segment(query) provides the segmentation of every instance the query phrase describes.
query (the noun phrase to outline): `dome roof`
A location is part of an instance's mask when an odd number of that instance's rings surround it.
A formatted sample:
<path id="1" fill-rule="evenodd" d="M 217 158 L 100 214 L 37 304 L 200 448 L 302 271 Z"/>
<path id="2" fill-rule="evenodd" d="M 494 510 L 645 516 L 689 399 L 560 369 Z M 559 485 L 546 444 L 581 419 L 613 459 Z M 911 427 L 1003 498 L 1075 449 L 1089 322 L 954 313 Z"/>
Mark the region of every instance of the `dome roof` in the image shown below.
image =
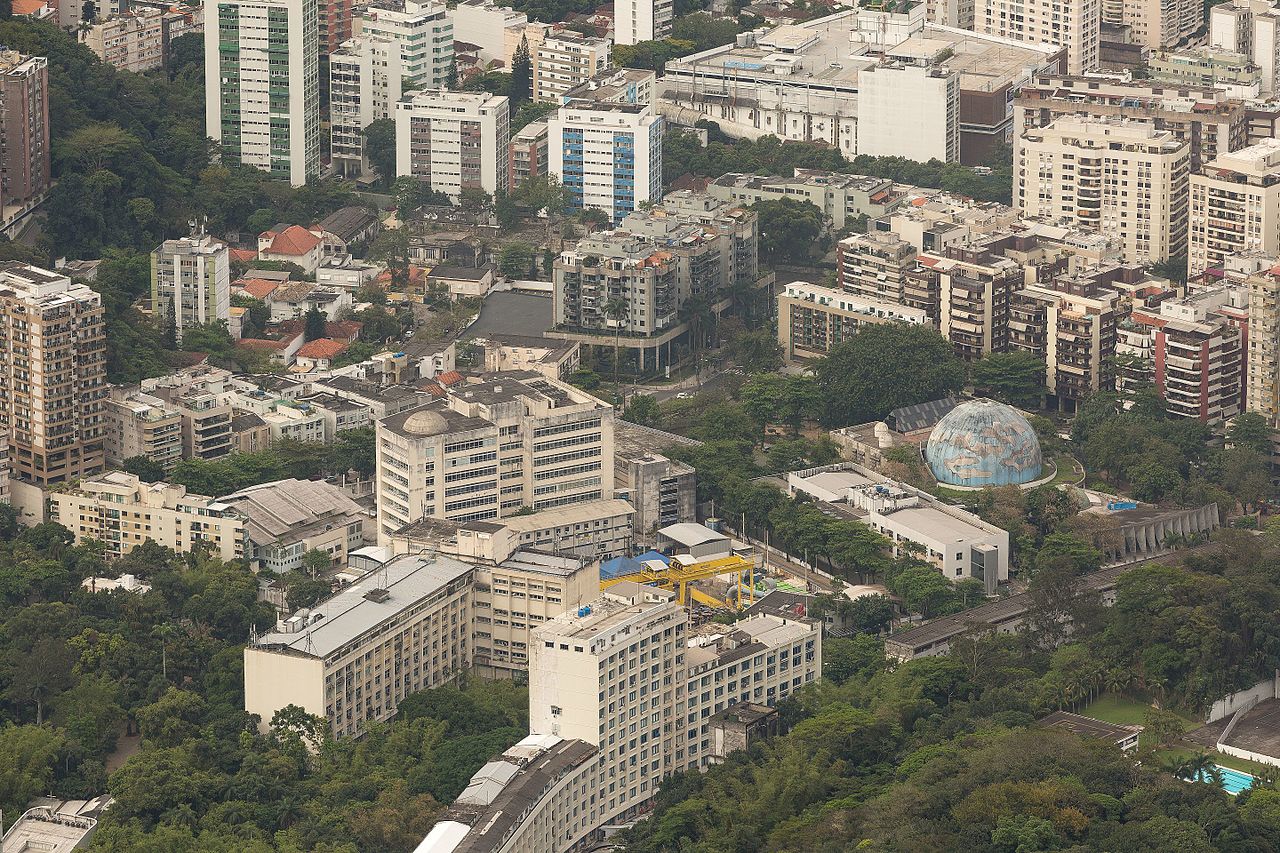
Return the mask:
<path id="1" fill-rule="evenodd" d="M 404 421 L 404 430 L 409 433 L 424 436 L 436 435 L 446 430 L 447 420 L 439 413 L 429 410 L 422 410 L 412 414 Z"/>
<path id="2" fill-rule="evenodd" d="M 936 424 L 929 437 L 925 453 L 927 464 L 940 483 L 966 487 L 994 486 L 1029 483 L 1041 477 L 1042 455 L 1037 435 L 1027 419 L 1010 406 L 990 400 L 980 399 L 961 403 Z"/>

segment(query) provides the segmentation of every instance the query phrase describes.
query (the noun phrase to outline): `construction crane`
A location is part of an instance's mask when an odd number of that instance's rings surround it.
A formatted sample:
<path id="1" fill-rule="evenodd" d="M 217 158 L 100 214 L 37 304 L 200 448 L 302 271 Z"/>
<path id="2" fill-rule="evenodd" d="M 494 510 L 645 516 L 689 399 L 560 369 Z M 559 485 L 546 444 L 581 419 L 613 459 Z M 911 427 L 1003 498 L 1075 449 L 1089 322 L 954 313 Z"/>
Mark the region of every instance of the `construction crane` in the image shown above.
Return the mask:
<path id="1" fill-rule="evenodd" d="M 754 564 L 751 560 L 736 555 L 694 562 L 687 555 L 676 555 L 667 566 L 648 565 L 638 571 L 601 580 L 602 591 L 624 580 L 674 591 L 680 604 L 687 604 L 690 597 L 690 585 L 695 582 L 730 573 L 736 573 L 738 584 L 737 596 L 741 607 L 741 586 L 746 585 L 749 591 L 748 602 L 755 603 Z M 744 571 L 750 579 L 745 585 L 741 579 Z M 719 601 L 711 596 L 704 597 L 713 601 Z M 694 600 L 699 600 L 695 594 Z"/>

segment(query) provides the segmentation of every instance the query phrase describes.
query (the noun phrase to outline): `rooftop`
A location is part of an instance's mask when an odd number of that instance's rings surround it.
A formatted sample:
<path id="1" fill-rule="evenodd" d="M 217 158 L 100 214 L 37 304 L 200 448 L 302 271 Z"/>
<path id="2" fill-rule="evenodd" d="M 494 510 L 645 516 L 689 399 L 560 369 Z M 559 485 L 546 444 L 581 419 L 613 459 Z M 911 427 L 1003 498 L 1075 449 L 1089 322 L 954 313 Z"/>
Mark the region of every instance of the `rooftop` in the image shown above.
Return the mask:
<path id="1" fill-rule="evenodd" d="M 250 539 L 258 546 L 280 542 L 295 541 L 305 535 L 309 529 L 317 525 L 346 524 L 365 515 L 365 511 L 341 489 L 322 481 L 287 479 L 249 487 L 221 498 L 220 502 L 231 506 L 247 517 Z"/>
<path id="2" fill-rule="evenodd" d="M 308 624 L 291 631 L 275 631 L 258 636 L 255 647 L 288 652 L 313 657 L 326 657 L 350 642 L 372 630 L 445 587 L 463 578 L 472 570 L 471 566 L 444 555 L 428 556 L 408 555 L 399 557 L 361 577 L 357 582 L 313 606 L 306 617 Z"/>
<path id="3" fill-rule="evenodd" d="M 1143 727 L 1112 724 L 1098 719 L 1070 712 L 1056 711 L 1037 721 L 1038 726 L 1049 728 L 1062 728 L 1081 736 L 1112 741 L 1121 741 L 1141 732 Z"/>
<path id="4" fill-rule="evenodd" d="M 626 500 L 606 499 L 572 504 L 523 515 L 510 516 L 502 519 L 502 524 L 516 533 L 526 533 L 544 529 L 582 523 L 599 519 L 634 514 L 634 508 Z"/>

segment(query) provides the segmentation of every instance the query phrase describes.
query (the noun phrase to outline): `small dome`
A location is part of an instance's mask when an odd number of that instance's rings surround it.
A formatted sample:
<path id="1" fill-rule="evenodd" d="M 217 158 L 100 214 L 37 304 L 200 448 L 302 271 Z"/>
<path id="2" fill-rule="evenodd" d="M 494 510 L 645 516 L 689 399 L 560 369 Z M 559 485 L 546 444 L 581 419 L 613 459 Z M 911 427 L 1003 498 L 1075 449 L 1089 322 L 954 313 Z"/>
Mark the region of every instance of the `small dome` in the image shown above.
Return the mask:
<path id="1" fill-rule="evenodd" d="M 417 435 L 426 436 L 435 435 L 445 431 L 447 424 L 446 419 L 438 413 L 429 409 L 412 413 L 404 422 L 404 428 L 406 432 Z"/>
<path id="2" fill-rule="evenodd" d="M 930 469 L 940 483 L 965 487 L 1020 485 L 1039 479 L 1042 468 L 1042 455 L 1037 435 L 1027 419 L 1010 406 L 990 400 L 982 399 L 965 402 L 958 406 L 937 423 L 928 439 L 925 454 Z"/>

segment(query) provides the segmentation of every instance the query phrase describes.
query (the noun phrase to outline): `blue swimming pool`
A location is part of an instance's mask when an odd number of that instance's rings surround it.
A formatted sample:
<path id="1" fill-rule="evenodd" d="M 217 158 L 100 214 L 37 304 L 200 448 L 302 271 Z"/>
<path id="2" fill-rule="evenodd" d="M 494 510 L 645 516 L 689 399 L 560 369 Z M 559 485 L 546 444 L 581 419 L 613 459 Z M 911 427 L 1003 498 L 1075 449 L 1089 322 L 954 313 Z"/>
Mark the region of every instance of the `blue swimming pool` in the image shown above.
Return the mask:
<path id="1" fill-rule="evenodd" d="M 1255 778 L 1254 776 L 1229 768 L 1220 765 L 1216 765 L 1221 772 L 1223 779 L 1222 787 L 1228 794 L 1235 795 L 1251 787 Z M 1201 774 L 1201 781 L 1210 781 Z"/>

